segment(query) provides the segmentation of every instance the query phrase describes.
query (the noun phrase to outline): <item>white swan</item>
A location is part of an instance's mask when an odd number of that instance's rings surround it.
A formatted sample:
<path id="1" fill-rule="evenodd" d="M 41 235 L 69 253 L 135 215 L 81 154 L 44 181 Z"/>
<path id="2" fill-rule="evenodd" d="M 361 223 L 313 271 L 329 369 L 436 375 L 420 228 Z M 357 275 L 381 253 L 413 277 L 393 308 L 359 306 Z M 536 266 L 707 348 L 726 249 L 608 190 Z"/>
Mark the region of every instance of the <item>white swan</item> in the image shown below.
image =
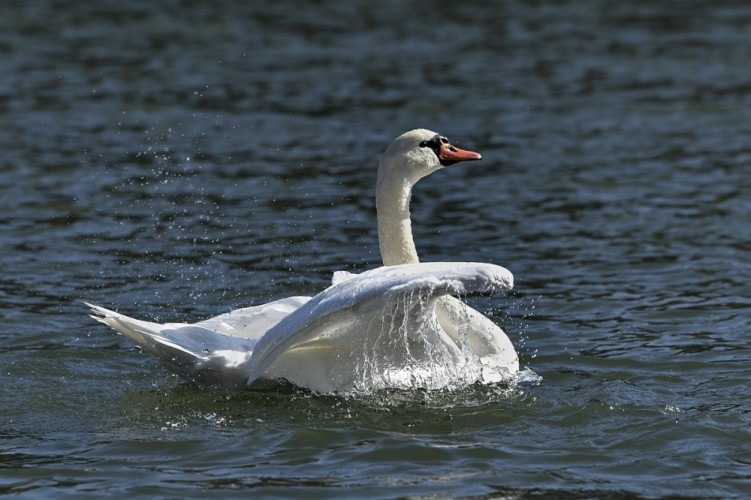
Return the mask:
<path id="1" fill-rule="evenodd" d="M 386 150 L 379 167 L 376 200 L 380 249 L 385 266 L 360 274 L 336 272 L 331 286 L 314 297 L 291 297 L 263 305 L 240 309 L 194 324 L 160 324 L 134 319 L 92 304 L 93 317 L 125 335 L 182 377 L 203 386 L 238 387 L 259 387 L 282 379 L 320 393 L 387 388 L 441 388 L 477 382 L 492 383 L 508 379 L 519 371 L 518 357 L 508 337 L 493 322 L 451 295 L 513 287 L 512 273 L 499 266 L 475 263 L 419 263 L 411 231 L 409 207 L 412 186 L 421 178 L 452 163 L 481 159 L 479 154 L 454 147 L 442 136 L 420 128 L 403 134 Z"/>

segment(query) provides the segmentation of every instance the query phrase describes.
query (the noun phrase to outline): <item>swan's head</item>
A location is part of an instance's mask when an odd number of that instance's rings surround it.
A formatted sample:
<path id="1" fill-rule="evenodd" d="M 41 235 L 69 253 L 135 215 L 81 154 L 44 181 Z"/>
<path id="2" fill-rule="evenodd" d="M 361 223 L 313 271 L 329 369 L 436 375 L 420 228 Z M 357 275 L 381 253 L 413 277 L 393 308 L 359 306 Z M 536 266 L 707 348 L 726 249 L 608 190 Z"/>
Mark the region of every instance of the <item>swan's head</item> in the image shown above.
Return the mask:
<path id="1" fill-rule="evenodd" d="M 384 176 L 405 178 L 413 184 L 422 178 L 443 167 L 463 161 L 474 160 L 481 160 L 481 155 L 475 152 L 460 149 L 450 144 L 446 138 L 432 131 L 424 129 L 415 129 L 401 135 L 391 144 L 382 157 L 379 168 L 379 178 Z"/>

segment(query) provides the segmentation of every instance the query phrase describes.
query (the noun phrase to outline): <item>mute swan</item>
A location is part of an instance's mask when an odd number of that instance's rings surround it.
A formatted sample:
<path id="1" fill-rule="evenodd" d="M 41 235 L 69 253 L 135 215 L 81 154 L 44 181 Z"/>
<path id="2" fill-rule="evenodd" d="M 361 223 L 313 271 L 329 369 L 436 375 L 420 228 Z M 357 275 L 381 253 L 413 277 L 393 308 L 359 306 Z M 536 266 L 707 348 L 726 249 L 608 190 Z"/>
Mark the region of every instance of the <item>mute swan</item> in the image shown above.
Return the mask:
<path id="1" fill-rule="evenodd" d="M 492 321 L 451 295 L 490 291 L 513 286 L 513 275 L 503 267 L 479 263 L 419 263 L 412 235 L 409 208 L 412 186 L 420 179 L 441 168 L 461 161 L 480 160 L 479 153 L 458 149 L 437 133 L 419 128 L 399 136 L 383 155 L 379 166 L 376 199 L 379 243 L 384 266 L 359 274 L 336 272 L 331 286 L 313 297 L 291 297 L 262 305 L 240 309 L 194 324 L 160 324 L 138 320 L 92 304 L 92 317 L 126 336 L 182 377 L 199 385 L 230 388 L 261 387 L 282 379 L 320 393 L 387 388 L 445 388 L 477 382 L 492 383 L 512 378 L 519 370 L 518 357 L 508 337 Z"/>

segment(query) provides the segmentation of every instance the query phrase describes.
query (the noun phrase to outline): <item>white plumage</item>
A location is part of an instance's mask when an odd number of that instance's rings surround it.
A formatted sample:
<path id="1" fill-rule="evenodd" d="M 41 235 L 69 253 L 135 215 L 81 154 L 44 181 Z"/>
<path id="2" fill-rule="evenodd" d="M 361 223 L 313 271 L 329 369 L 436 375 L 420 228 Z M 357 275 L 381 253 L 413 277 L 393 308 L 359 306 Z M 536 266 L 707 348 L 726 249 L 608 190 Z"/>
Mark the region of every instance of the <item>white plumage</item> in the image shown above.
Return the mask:
<path id="1" fill-rule="evenodd" d="M 381 251 L 385 266 L 359 274 L 336 273 L 331 286 L 313 297 L 292 297 L 261 305 L 237 310 L 194 324 L 159 324 L 135 319 L 89 303 L 96 319 L 125 335 L 182 377 L 203 386 L 236 387 L 257 387 L 283 379 L 321 393 L 387 388 L 444 388 L 477 382 L 492 383 L 509 379 L 519 371 L 518 357 L 508 337 L 493 322 L 452 295 L 512 288 L 514 279 L 509 271 L 496 265 L 477 263 L 419 263 L 412 236 L 409 208 L 412 186 L 421 178 L 445 166 L 462 161 L 481 159 L 479 154 L 458 149 L 436 133 L 421 129 L 402 134 L 389 148 L 380 162 L 376 200 Z"/>

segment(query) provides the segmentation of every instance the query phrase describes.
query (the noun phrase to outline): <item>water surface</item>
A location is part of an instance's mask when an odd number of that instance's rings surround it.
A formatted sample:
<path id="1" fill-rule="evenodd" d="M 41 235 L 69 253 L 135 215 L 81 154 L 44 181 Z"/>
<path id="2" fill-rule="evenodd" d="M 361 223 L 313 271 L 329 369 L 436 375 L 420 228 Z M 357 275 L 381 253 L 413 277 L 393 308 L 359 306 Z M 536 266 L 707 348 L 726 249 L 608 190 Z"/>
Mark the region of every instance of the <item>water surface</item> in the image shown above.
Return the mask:
<path id="1" fill-rule="evenodd" d="M 36 498 L 111 494 L 177 496 L 393 497 L 406 496 L 522 497 L 745 496 L 751 492 L 749 331 L 751 304 L 750 175 L 751 6 L 743 2 L 471 2 L 290 3 L 260 6 L 244 2 L 107 2 L 74 4 L 49 1 L 4 3 L 0 10 L 0 174 L 1 202 L 0 353 L 0 491 Z M 524 365 L 542 376 L 542 381 L 510 387 L 474 387 L 452 392 L 388 392 L 366 397 L 317 396 L 290 388 L 266 393 L 202 391 L 182 383 L 122 338 L 86 317 L 83 299 L 151 320 L 190 321 L 293 294 L 312 294 L 326 287 L 334 270 L 360 271 L 379 265 L 373 195 L 378 157 L 395 136 L 417 126 L 437 130 L 459 145 L 483 153 L 483 162 L 443 170 L 418 184 L 412 200 L 415 237 L 422 259 L 492 262 L 509 268 L 516 276 L 515 292 L 469 299 L 510 333 Z"/>

